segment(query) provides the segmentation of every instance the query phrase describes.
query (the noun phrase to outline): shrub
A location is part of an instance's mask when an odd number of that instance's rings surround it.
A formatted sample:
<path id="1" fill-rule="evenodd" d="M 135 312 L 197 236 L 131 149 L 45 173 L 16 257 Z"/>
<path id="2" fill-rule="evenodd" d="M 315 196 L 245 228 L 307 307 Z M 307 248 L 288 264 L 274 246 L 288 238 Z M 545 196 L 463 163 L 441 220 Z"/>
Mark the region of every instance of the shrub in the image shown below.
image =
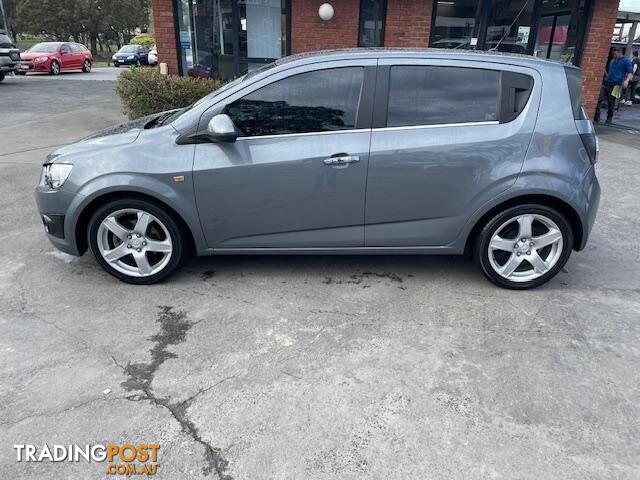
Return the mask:
<path id="1" fill-rule="evenodd" d="M 159 112 L 188 106 L 199 99 L 221 86 L 221 81 L 214 79 L 203 79 L 160 74 L 159 70 L 155 68 L 136 68 L 132 67 L 119 74 L 115 90 L 122 100 L 125 114 L 131 119 L 137 118 Z"/>
<path id="2" fill-rule="evenodd" d="M 133 44 L 145 46 L 149 48 L 153 47 L 155 44 L 155 40 L 154 36 L 148 33 L 140 33 L 132 38 L 130 42 Z"/>

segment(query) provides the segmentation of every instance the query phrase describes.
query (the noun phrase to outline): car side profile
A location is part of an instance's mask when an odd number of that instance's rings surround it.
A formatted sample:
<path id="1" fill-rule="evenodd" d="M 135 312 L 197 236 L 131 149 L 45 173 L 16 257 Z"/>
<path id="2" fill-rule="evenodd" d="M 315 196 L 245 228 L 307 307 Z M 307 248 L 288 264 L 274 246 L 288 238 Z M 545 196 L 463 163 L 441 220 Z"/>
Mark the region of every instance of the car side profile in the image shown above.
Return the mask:
<path id="1" fill-rule="evenodd" d="M 149 116 L 93 135 L 48 155 L 36 193 L 38 208 L 49 239 L 58 249 L 76 256 L 90 249 L 105 271 L 128 283 L 150 284 L 164 279 L 179 267 L 189 251 L 201 255 L 238 254 L 471 254 L 489 280 L 504 288 L 521 289 L 543 285 L 563 267 L 572 251 L 585 248 L 598 209 L 600 189 L 595 173 L 598 140 L 582 106 L 580 69 L 538 59 L 507 54 L 433 50 L 356 49 L 311 53 L 284 58 L 229 83 L 187 108 Z"/>
<path id="2" fill-rule="evenodd" d="M 34 45 L 21 54 L 21 61 L 17 73 L 23 75 L 30 72 L 48 73 L 52 75 L 57 75 L 64 71 L 76 70 L 80 70 L 86 73 L 90 73 L 93 63 L 93 58 L 91 53 L 84 45 L 73 42 L 42 42 Z"/>

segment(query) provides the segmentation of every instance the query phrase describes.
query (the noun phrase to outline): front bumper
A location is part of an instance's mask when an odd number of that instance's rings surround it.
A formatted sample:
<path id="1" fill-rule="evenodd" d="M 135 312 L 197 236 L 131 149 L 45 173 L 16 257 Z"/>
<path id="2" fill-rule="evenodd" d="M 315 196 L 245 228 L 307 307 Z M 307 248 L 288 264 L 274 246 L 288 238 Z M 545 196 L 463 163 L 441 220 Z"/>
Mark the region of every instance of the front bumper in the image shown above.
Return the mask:
<path id="1" fill-rule="evenodd" d="M 52 244 L 58 249 L 66 253 L 77 256 L 82 255 L 77 244 L 75 232 L 75 225 L 72 221 L 73 216 L 70 214 L 69 209 L 77 195 L 63 190 L 52 190 L 48 188 L 41 183 L 35 190 L 35 195 L 37 207 L 47 237 Z"/>
<path id="2" fill-rule="evenodd" d="M 114 64 L 125 65 L 135 65 L 137 61 L 136 59 L 114 59 L 116 60 L 112 60 Z"/>

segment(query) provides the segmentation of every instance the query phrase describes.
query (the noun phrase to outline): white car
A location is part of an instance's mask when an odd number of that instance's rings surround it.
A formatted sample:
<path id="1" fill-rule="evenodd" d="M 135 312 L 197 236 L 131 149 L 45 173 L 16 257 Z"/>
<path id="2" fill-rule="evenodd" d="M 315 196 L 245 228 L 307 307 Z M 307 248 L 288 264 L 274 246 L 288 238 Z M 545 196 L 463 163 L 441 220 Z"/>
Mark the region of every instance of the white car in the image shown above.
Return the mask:
<path id="1" fill-rule="evenodd" d="M 153 66 L 157 65 L 158 61 L 157 51 L 157 47 L 154 45 L 148 54 L 148 64 Z"/>

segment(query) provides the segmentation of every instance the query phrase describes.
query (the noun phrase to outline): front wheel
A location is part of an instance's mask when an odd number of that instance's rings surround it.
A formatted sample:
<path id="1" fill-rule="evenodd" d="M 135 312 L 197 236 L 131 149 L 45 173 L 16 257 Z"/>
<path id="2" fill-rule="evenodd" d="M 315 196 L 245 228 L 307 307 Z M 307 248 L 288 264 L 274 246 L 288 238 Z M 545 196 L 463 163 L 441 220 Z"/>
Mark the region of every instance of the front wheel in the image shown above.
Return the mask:
<path id="1" fill-rule="evenodd" d="M 92 66 L 91 62 L 87 59 L 85 59 L 83 63 L 83 69 L 82 67 L 83 72 L 88 73 L 90 73 Z"/>
<path id="2" fill-rule="evenodd" d="M 51 61 L 50 72 L 53 75 L 59 75 L 60 71 L 60 67 L 59 63 L 55 60 Z"/>
<path id="3" fill-rule="evenodd" d="M 492 282 L 500 287 L 512 289 L 524 289 L 536 287 L 545 283 L 557 274 L 567 262 L 573 248 L 574 239 L 571 227 L 563 215 L 551 208 L 541 205 L 530 204 L 512 207 L 498 214 L 488 221 L 480 233 L 476 243 L 475 257 L 486 277 Z"/>
<path id="4" fill-rule="evenodd" d="M 181 264 L 185 253 L 184 235 L 175 219 L 153 203 L 138 199 L 124 199 L 114 201 L 98 209 L 91 218 L 88 229 L 89 243 L 92 253 L 103 268 L 110 274 L 127 283 L 149 285 L 163 280 L 175 271 Z"/>

